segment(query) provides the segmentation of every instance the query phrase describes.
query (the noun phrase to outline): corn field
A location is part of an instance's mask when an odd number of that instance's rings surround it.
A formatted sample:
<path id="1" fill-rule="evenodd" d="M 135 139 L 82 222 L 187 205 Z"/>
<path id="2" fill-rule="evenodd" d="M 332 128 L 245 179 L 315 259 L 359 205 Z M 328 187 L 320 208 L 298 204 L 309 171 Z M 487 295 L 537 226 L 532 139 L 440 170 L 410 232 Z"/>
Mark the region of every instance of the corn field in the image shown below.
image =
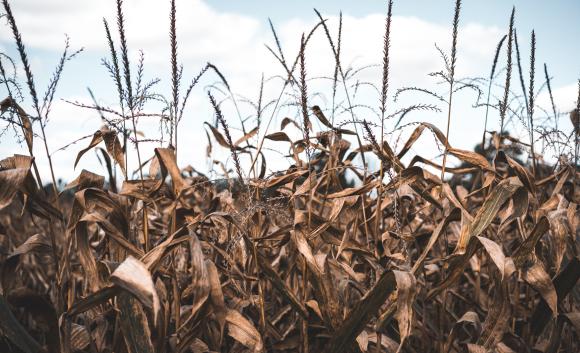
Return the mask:
<path id="1" fill-rule="evenodd" d="M 580 242 L 578 235 L 580 189 L 577 162 L 580 131 L 580 92 L 575 110 L 553 114 L 555 118 L 570 119 L 573 131 L 561 131 L 542 125 L 534 99 L 542 80 L 535 76 L 535 33 L 531 39 L 531 67 L 524 80 L 514 23 L 515 11 L 506 20 L 506 33 L 498 44 L 491 73 L 483 82 L 458 79 L 461 0 L 455 2 L 449 53 L 441 51 L 443 70 L 432 75 L 442 82 L 442 93 L 414 87 L 399 89 L 395 95 L 410 93 L 440 98 L 438 106 L 422 102 L 393 112 L 389 87 L 391 18 L 397 6 L 390 0 L 386 5 L 382 74 L 376 87 L 379 98 L 375 116 L 357 111 L 349 73 L 340 61 L 342 25 L 332 29 L 317 10 L 317 26 L 301 36 L 299 52 L 295 56 L 283 51 L 273 24 L 274 46 L 267 46 L 282 70 L 281 92 L 290 92 L 295 116 L 274 122 L 275 111 L 286 102 L 278 100 L 254 102 L 257 125 L 233 130 L 222 106 L 236 101 L 224 74 L 209 62 L 187 86 L 182 85 L 176 30 L 176 2 L 169 0 L 171 93 L 159 113 L 146 109 L 158 81 L 144 84 L 128 53 L 122 0 L 116 0 L 116 28 L 103 21 L 110 57 L 103 61 L 119 100 L 118 108 L 70 103 L 100 113 L 104 126 L 66 149 L 80 161 L 86 153 L 97 151 L 105 163 L 105 172 L 83 170 L 65 186 L 57 182 L 44 132 L 51 106 L 65 64 L 81 53 L 66 48 L 44 95 L 37 91 L 24 42 L 9 1 L 3 0 L 3 14 L 14 36 L 18 57 L 0 56 L 1 122 L 22 136 L 22 154 L 0 156 L 0 310 L 0 352 L 129 352 L 191 352 L 580 352 Z M 205 95 L 215 114 L 202 123 L 209 139 L 208 156 L 214 148 L 228 151 L 229 159 L 219 162 L 222 178 L 213 179 L 190 166 L 178 166 L 176 156 L 184 148 L 177 138 L 186 103 L 202 77 L 213 77 L 230 100 L 221 100 L 211 88 Z M 482 131 L 482 140 L 473 151 L 454 148 L 448 136 L 455 118 L 452 111 L 453 93 L 465 88 L 483 92 L 480 107 L 486 111 L 484 120 L 500 119 L 500 131 Z M 314 106 L 308 84 L 308 43 L 315 32 L 326 37 L 334 59 L 330 107 Z M 143 116 L 159 120 L 166 136 L 153 151 L 144 149 L 137 125 Z M 440 127 L 428 122 L 394 123 L 413 111 L 441 112 L 447 118 Z M 441 150 L 442 162 L 411 154 L 420 139 L 434 139 Z M 266 148 L 284 150 L 291 167 L 268 174 Z M 506 127 L 509 120 L 525 125 L 528 136 L 511 136 Z M 490 101 L 490 89 L 500 73 L 502 89 L 500 102 Z M 394 130 L 406 130 L 408 138 L 395 145 L 384 136 Z M 560 151 L 555 159 L 542 158 L 541 143 Z M 41 175 L 35 162 L 46 159 L 51 165 L 51 175 Z M 25 82 L 15 81 L 10 69 L 17 60 Z M 47 155 L 33 155 L 33 144 L 44 144 Z M 514 98 L 520 81 L 529 87 Z M 298 139 L 286 131 L 291 127 L 301 131 Z M 546 83 L 551 95 L 550 78 L 544 66 Z M 340 124 L 334 116 L 343 111 Z M 127 157 L 133 148 L 136 158 Z"/>

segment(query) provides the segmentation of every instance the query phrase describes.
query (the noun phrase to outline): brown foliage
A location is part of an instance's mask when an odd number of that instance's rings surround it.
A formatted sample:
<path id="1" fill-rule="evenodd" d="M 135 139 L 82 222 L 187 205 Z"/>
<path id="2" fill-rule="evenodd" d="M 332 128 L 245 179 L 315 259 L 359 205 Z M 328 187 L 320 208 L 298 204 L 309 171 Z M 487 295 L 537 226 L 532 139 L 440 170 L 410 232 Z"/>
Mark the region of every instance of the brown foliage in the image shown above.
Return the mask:
<path id="1" fill-rule="evenodd" d="M 234 141 L 217 101 L 208 94 L 223 132 L 206 122 L 216 142 L 231 152 L 238 178 L 230 178 L 224 165 L 227 187 L 194 172 L 192 167 L 180 169 L 176 156 L 179 92 L 175 30 L 175 5 L 172 1 L 172 56 L 173 109 L 171 146 L 152 150 L 148 177 L 139 158 L 139 179 L 129 179 L 126 150 L 129 133 L 109 124 L 94 133 L 87 147 L 77 152 L 76 164 L 86 152 L 104 142 L 103 156 L 119 165 L 125 179 L 118 193 L 110 164 L 108 186 L 103 176 L 84 170 L 56 196 L 42 191 L 32 156 L 13 155 L 0 161 L 0 351 L 5 352 L 355 352 L 484 352 L 579 351 L 580 297 L 577 284 L 580 274 L 577 206 L 580 201 L 577 171 L 572 163 L 560 163 L 557 168 L 538 162 L 537 169 L 521 163 L 506 152 L 520 141 L 505 135 L 493 134 L 496 150 L 489 154 L 453 148 L 446 134 L 430 123 L 419 123 L 400 149 L 374 136 L 369 121 L 362 122 L 369 145 L 362 145 L 353 116 L 354 131 L 334 126 L 319 106 L 307 107 L 305 52 L 311 34 L 302 37 L 300 53 L 299 111 L 304 124 L 285 117 L 280 130 L 291 124 L 302 129 L 303 138 L 296 142 L 285 132 L 265 132 L 257 148 L 250 144 L 262 132 L 259 125 Z M 430 132 L 449 154 L 464 163 L 457 168 L 440 165 L 418 155 L 404 163 L 403 159 L 424 132 Z M 117 62 L 111 66 L 120 90 L 123 124 L 139 116 L 139 87 L 133 93 L 124 34 L 121 49 L 127 90 L 125 99 Z M 261 150 L 265 139 L 290 147 L 291 167 L 265 178 L 266 160 Z M 33 128 L 24 109 L 10 96 L 0 103 L 2 111 L 16 111 L 27 146 L 32 147 Z M 382 104 L 383 121 L 387 97 L 389 33 L 392 2 L 389 2 Z M 239 156 L 250 154 L 253 168 L 260 155 L 262 172 L 245 179 Z M 381 162 L 379 170 L 371 173 L 366 164 L 362 172 L 352 161 L 365 155 Z M 453 83 L 460 2 L 456 2 L 450 77 Z M 285 86 L 295 80 L 278 43 L 280 60 L 289 75 Z M 450 182 L 432 174 L 433 168 L 455 174 Z M 325 129 L 315 134 L 310 119 L 310 110 Z M 335 90 L 338 71 L 344 77 L 335 45 Z M 354 184 L 343 183 L 347 170 L 358 178 Z M 123 32 L 122 1 L 117 1 L 119 25 Z M 353 148 L 345 135 L 356 135 L 359 146 Z M 513 12 L 508 43 L 511 58 Z M 502 123 L 509 100 L 502 101 Z M 575 124 L 578 120 L 578 108 L 570 116 Z M 208 64 L 220 77 L 229 86 L 217 68 Z M 328 38 L 332 42 L 326 23 L 322 22 Z M 139 148 L 134 124 L 135 146 Z"/>

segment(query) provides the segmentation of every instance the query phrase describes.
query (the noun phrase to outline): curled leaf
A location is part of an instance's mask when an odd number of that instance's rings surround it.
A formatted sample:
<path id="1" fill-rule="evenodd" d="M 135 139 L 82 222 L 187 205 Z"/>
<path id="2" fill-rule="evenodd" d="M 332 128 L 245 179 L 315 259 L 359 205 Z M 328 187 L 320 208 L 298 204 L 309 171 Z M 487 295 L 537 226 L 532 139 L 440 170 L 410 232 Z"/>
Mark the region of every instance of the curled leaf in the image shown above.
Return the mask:
<path id="1" fill-rule="evenodd" d="M 152 309 L 154 321 L 156 324 L 160 308 L 159 298 L 150 273 L 147 268 L 143 263 L 131 256 L 129 256 L 123 261 L 111 275 L 111 282 L 126 290 L 137 298 L 145 306 Z M 127 299 L 123 302 L 128 306 L 133 308 L 136 306 Z"/>
<path id="2" fill-rule="evenodd" d="M 264 345 L 260 334 L 253 324 L 237 311 L 229 309 L 227 312 L 225 319 L 228 325 L 228 334 L 237 341 L 249 348 L 255 353 L 259 353 L 264 352 Z"/>

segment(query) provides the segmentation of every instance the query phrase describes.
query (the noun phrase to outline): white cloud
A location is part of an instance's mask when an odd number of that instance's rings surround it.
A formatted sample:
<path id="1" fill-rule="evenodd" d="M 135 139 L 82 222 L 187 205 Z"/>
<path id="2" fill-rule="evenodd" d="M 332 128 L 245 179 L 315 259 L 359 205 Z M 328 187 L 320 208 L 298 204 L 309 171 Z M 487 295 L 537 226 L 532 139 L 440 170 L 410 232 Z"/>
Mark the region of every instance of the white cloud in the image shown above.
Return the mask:
<path id="1" fill-rule="evenodd" d="M 575 108 L 576 102 L 578 98 L 578 83 L 572 83 L 565 86 L 559 87 L 554 89 L 552 93 L 553 93 L 554 102 L 556 106 L 556 109 L 562 112 L 566 112 L 570 111 Z M 537 99 L 537 105 L 548 108 L 551 113 L 551 104 L 548 91 L 544 89 Z"/>
<path id="2" fill-rule="evenodd" d="M 30 47 L 53 50 L 62 46 L 63 34 L 68 34 L 77 45 L 82 45 L 88 50 L 105 51 L 107 47 L 102 19 L 106 18 L 115 38 L 117 38 L 116 9 L 114 1 L 96 0 L 75 1 L 61 0 L 48 0 L 40 2 L 36 0 L 19 0 L 11 5 L 23 38 Z M 247 47 L 258 31 L 259 23 L 257 19 L 239 15 L 217 12 L 203 2 L 196 0 L 177 0 L 178 35 L 183 41 L 182 53 L 187 58 L 203 58 L 216 55 L 229 55 L 235 50 Z M 162 1 L 124 0 L 123 8 L 127 38 L 133 48 L 141 48 L 154 55 L 166 53 L 168 48 L 169 14 L 169 1 Z M 11 36 L 7 27 L 2 27 L 2 37 L 9 41 Z M 193 45 L 184 45 L 191 40 Z"/>

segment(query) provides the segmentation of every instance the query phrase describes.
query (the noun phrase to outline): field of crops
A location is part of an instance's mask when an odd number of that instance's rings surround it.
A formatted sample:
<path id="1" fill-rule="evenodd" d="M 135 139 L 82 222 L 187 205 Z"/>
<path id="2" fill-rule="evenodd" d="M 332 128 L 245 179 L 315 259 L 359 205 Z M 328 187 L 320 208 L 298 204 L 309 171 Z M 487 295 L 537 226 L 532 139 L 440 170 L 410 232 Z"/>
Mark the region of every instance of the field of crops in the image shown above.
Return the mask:
<path id="1" fill-rule="evenodd" d="M 357 106 L 349 82 L 353 73 L 340 62 L 342 26 L 331 28 L 317 11 L 318 24 L 302 36 L 300 50 L 293 56 L 282 48 L 273 25 L 271 51 L 285 78 L 279 89 L 294 96 L 295 116 L 273 121 L 282 100 L 262 101 L 262 91 L 254 104 L 256 125 L 234 128 L 220 105 L 237 101 L 220 69 L 209 62 L 186 87 L 181 81 L 174 0 L 168 2 L 172 96 L 165 98 L 166 108 L 157 113 L 145 108 L 148 101 L 156 99 L 154 84 L 142 83 L 140 63 L 130 62 L 122 1 L 117 0 L 115 25 L 104 22 L 110 57 L 103 61 L 119 97 L 118 109 L 97 105 L 82 105 L 102 115 L 103 128 L 67 147 L 80 161 L 87 152 L 99 151 L 106 172 L 84 170 L 65 186 L 57 182 L 44 131 L 64 65 L 78 54 L 67 47 L 45 93 L 37 92 L 22 33 L 8 0 L 3 0 L 3 14 L 14 36 L 18 57 L 0 56 L 1 123 L 22 136 L 22 154 L 0 156 L 0 352 L 192 352 L 579 352 L 580 348 L 580 243 L 578 237 L 580 94 L 574 111 L 559 112 L 554 105 L 545 110 L 535 106 L 539 86 L 551 93 L 549 74 L 535 75 L 535 34 L 531 38 L 530 68 L 522 68 L 513 14 L 506 14 L 506 33 L 490 57 L 491 74 L 478 81 L 456 78 L 461 0 L 455 2 L 449 53 L 441 51 L 442 70 L 431 75 L 442 82 L 440 93 L 417 87 L 389 91 L 391 18 L 397 3 L 386 3 L 382 74 L 375 86 L 379 97 L 375 115 L 364 115 Z M 226 149 L 230 157 L 220 163 L 222 177 L 214 180 L 193 167 L 177 165 L 176 154 L 183 153 L 177 135 L 187 101 L 200 79 L 211 75 L 229 99 L 215 99 L 216 91 L 205 93 L 216 115 L 205 118 L 209 149 Z M 478 91 L 482 97 L 474 117 L 500 120 L 499 131 L 481 131 L 482 139 L 472 151 L 455 148 L 448 138 L 454 124 L 453 95 L 464 88 Z M 326 36 L 333 57 L 329 106 L 314 106 L 308 84 L 308 44 L 313 35 Z M 143 137 L 138 134 L 139 117 L 157 118 L 166 136 L 153 151 L 142 148 Z M 406 92 L 437 99 L 437 106 L 420 102 L 393 112 L 391 99 Z M 446 118 L 440 127 L 428 122 L 399 123 L 412 111 L 440 111 Z M 411 154 L 422 138 L 436 139 L 443 161 Z M 284 151 L 291 167 L 268 174 L 266 148 Z M 559 131 L 539 116 L 572 121 L 572 131 Z M 524 125 L 528 136 L 512 136 L 505 128 L 508 120 Z M 384 136 L 396 129 L 407 131 L 408 138 L 395 144 Z M 47 158 L 52 173 L 42 176 L 35 162 Z M 491 85 L 502 85 L 500 102 L 490 100 Z M 47 155 L 33 155 L 33 144 L 44 144 Z M 546 145 L 558 153 L 555 158 L 542 158 Z M 301 131 L 298 140 L 286 131 L 292 127 Z M 11 71 L 21 70 L 19 83 Z"/>

